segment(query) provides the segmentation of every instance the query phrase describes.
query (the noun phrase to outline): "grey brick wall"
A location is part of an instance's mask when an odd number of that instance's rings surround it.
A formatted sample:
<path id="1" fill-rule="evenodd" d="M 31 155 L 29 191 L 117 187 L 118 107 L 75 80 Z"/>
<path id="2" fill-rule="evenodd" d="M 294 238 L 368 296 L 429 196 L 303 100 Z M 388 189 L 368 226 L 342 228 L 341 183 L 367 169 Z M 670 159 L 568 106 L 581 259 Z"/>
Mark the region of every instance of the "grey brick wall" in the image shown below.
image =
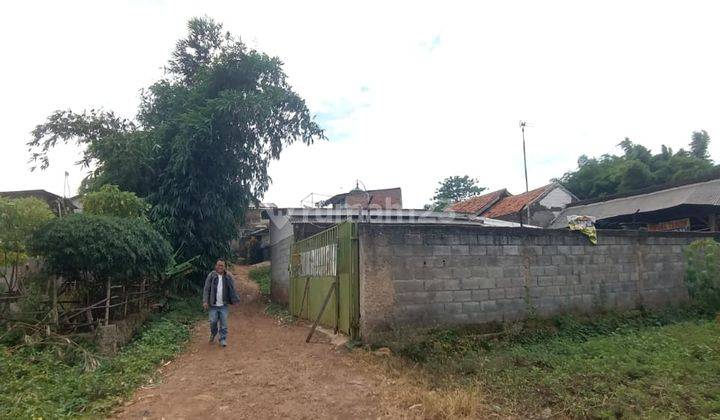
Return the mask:
<path id="1" fill-rule="evenodd" d="M 541 316 L 572 312 L 588 313 L 606 309 L 627 310 L 641 306 L 654 307 L 687 300 L 687 292 L 683 284 L 684 272 L 683 247 L 694 240 L 712 235 L 683 233 L 655 233 L 624 231 L 600 231 L 598 245 L 591 245 L 587 239 L 577 232 L 520 228 L 494 228 L 470 226 L 431 225 L 364 224 L 359 227 L 360 245 L 360 289 L 361 329 L 363 337 L 371 340 L 375 333 L 407 326 L 425 327 L 439 325 L 517 320 L 527 317 L 532 311 Z"/>

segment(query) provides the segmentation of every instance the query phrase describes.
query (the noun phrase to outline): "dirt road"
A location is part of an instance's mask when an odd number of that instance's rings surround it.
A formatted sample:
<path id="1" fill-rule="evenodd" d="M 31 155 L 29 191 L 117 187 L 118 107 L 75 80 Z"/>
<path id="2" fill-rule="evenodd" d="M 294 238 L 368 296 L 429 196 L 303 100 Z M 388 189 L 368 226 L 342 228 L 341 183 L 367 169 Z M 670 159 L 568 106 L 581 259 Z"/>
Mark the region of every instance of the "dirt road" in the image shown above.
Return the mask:
<path id="1" fill-rule="evenodd" d="M 378 393 L 383 379 L 346 354 L 343 349 L 336 349 L 323 334 L 316 334 L 311 344 L 304 343 L 308 327 L 280 325 L 277 320 L 263 313 L 264 305 L 258 300 L 259 292 L 256 284 L 248 280 L 246 267 L 235 267 L 233 271 L 244 302 L 230 309 L 228 343 L 226 348 L 209 344 L 207 322 L 201 322 L 196 327 L 188 350 L 163 369 L 161 383 L 147 386 L 137 391 L 131 400 L 116 413 L 116 418 L 186 419 L 209 418 L 253 419 L 276 418 L 310 419 L 323 418 L 376 418 L 382 415 Z"/>

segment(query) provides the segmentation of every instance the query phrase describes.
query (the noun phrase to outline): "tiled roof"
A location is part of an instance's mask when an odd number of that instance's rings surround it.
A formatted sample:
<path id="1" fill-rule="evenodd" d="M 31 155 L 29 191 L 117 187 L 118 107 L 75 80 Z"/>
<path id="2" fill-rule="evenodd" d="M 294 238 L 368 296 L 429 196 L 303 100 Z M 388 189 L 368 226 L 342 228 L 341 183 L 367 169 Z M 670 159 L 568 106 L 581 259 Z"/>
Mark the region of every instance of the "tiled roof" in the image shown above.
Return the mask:
<path id="1" fill-rule="evenodd" d="M 445 211 L 450 211 L 457 212 L 478 214 L 499 200 L 510 195 L 506 189 L 503 189 L 495 191 L 489 193 L 477 196 L 455 203 L 446 208 Z"/>
<path id="2" fill-rule="evenodd" d="M 524 208 L 523 207 L 532 202 L 545 193 L 550 188 L 556 184 L 551 184 L 520 194 L 504 198 L 480 215 L 488 218 L 499 217 L 517 213 Z"/>

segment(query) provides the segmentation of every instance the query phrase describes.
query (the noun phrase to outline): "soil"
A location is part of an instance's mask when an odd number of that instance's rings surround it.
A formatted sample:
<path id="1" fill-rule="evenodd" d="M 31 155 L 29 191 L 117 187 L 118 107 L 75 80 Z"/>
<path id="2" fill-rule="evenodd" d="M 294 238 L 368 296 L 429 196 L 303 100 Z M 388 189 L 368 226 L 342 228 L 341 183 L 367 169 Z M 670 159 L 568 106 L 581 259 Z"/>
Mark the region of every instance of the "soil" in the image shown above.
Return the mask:
<path id="1" fill-rule="evenodd" d="M 308 419 L 325 418 L 377 418 L 382 416 L 380 391 L 387 379 L 354 360 L 343 346 L 337 347 L 331 344 L 329 337 L 317 332 L 309 345 L 304 341 L 310 329 L 304 325 L 285 325 L 263 312 L 265 305 L 256 284 L 247 278 L 248 267 L 233 267 L 233 272 L 243 303 L 230 307 L 228 347 L 208 343 L 209 331 L 206 320 L 197 324 L 187 351 L 161 369 L 161 380 L 141 388 L 114 416 L 119 419 L 181 419 L 214 418 L 251 419 L 278 418 Z"/>

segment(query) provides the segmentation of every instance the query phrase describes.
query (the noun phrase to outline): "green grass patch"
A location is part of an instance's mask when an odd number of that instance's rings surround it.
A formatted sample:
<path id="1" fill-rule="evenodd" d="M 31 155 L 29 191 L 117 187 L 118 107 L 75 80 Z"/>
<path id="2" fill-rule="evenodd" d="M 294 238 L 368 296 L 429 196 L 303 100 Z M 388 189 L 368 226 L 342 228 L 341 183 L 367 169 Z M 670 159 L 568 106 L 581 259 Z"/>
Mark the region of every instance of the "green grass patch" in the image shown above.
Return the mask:
<path id="1" fill-rule="evenodd" d="M 88 368 L 87 355 L 76 348 L 52 344 L 23 345 L 11 347 L 0 344 L 0 418 L 35 418 L 102 417 L 131 394 L 139 386 L 151 379 L 156 373 L 156 367 L 182 350 L 190 337 L 190 325 L 202 315 L 197 299 L 177 301 L 170 301 L 168 312 L 154 315 L 134 340 L 123 348 L 117 356 L 108 358 L 98 358 L 99 364 L 94 369 Z"/>
<path id="2" fill-rule="evenodd" d="M 419 363 L 438 376 L 438 383 L 464 384 L 469 387 L 480 385 L 497 402 L 512 409 L 536 413 L 549 407 L 554 415 L 585 418 L 642 417 L 649 418 L 720 417 L 720 324 L 693 311 L 672 310 L 656 314 L 638 313 L 610 316 L 584 321 L 569 317 L 558 318 L 549 322 L 531 322 L 520 327 L 509 328 L 498 337 L 476 332 L 471 329 L 434 331 L 424 340 L 401 348 L 401 354 Z"/>
<path id="3" fill-rule="evenodd" d="M 261 294 L 266 295 L 266 296 L 270 294 L 270 290 L 271 266 L 263 266 L 261 267 L 255 268 L 249 271 L 249 277 L 259 285 L 260 287 Z"/>

